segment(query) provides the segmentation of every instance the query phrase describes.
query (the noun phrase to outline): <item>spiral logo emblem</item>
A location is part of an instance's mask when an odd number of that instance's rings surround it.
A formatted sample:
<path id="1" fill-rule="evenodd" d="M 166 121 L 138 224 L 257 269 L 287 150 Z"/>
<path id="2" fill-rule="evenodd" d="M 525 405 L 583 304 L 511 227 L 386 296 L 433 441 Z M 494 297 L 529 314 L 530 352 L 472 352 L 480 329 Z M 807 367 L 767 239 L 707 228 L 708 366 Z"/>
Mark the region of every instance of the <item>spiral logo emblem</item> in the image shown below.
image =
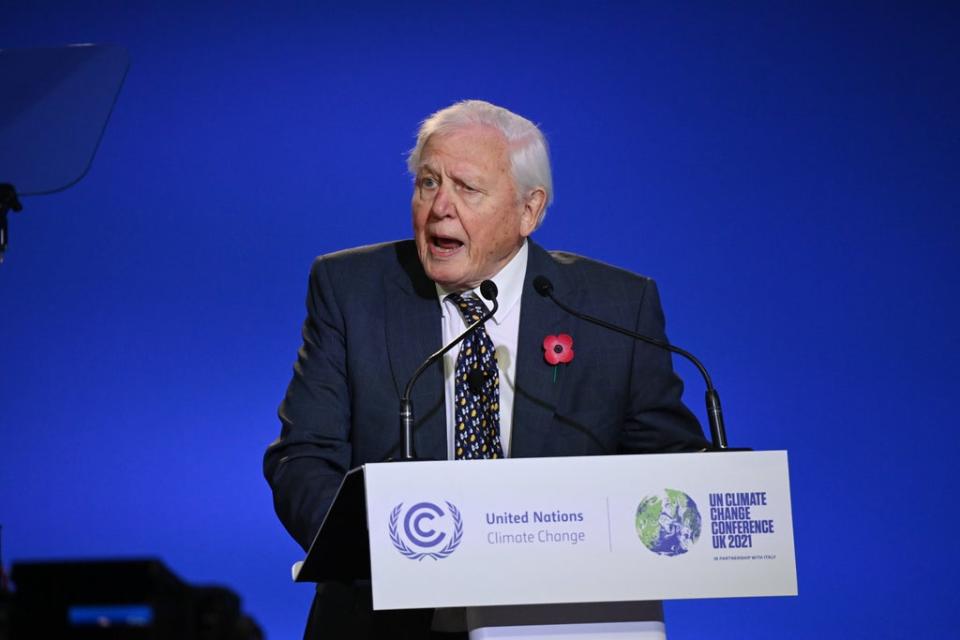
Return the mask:
<path id="1" fill-rule="evenodd" d="M 437 560 L 448 557 L 461 543 L 463 531 L 462 518 L 456 506 L 447 501 L 445 510 L 439 505 L 429 502 L 419 502 L 404 510 L 401 502 L 391 512 L 389 522 L 389 534 L 394 547 L 407 558 L 420 561 L 428 557 Z"/>

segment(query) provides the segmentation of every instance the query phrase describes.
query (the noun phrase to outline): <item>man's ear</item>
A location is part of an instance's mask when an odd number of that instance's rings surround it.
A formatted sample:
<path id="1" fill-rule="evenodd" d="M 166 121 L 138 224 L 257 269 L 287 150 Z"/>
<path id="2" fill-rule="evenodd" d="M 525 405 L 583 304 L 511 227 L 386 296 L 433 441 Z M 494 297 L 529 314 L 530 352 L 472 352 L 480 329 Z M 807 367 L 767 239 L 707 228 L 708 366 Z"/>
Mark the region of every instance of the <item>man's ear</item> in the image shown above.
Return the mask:
<path id="1" fill-rule="evenodd" d="M 541 187 L 537 187 L 528 194 L 523 204 L 523 209 L 521 213 L 521 234 L 524 238 L 528 236 L 538 227 L 544 212 L 546 201 L 546 191 Z"/>

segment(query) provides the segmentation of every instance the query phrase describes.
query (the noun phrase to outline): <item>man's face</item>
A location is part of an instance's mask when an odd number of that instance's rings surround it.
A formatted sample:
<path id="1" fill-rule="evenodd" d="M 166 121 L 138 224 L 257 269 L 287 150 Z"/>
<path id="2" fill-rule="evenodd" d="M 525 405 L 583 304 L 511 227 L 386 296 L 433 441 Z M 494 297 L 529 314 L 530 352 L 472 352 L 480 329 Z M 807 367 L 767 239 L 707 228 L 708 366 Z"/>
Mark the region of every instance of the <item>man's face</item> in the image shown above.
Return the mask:
<path id="1" fill-rule="evenodd" d="M 519 199 L 511 175 L 507 144 L 499 132 L 488 127 L 475 126 L 444 134 L 431 136 L 422 151 L 412 201 L 413 228 L 420 260 L 429 278 L 448 289 L 466 290 L 495 275 L 517 253 L 525 237 L 532 232 L 539 212 L 537 190 L 532 198 Z"/>

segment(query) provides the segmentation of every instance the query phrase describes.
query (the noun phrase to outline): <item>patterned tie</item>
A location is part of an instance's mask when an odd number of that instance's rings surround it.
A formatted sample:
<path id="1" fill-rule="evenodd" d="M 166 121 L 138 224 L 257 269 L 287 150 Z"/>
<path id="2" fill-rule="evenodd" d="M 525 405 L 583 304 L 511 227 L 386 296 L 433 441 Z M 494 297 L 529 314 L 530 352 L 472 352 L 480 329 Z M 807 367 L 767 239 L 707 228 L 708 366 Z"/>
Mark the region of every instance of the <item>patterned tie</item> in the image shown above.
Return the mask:
<path id="1" fill-rule="evenodd" d="M 493 343 L 482 325 L 463 341 L 456 363 L 455 377 L 455 459 L 502 458 L 503 454 L 500 440 L 499 417 L 499 376 Z M 455 293 L 448 296 L 457 306 L 468 326 L 480 319 L 488 310 L 474 294 L 463 296 Z"/>

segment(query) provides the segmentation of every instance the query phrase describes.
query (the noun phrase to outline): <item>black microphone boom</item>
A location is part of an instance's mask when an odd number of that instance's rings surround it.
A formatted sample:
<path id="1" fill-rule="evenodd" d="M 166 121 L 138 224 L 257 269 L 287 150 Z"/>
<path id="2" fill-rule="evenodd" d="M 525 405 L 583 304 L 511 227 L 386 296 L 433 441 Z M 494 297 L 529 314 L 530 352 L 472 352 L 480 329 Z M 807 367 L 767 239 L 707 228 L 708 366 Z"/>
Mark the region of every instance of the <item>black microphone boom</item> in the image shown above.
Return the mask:
<path id="1" fill-rule="evenodd" d="M 491 280 L 484 280 L 479 287 L 481 295 L 492 303 L 492 308 L 478 320 L 470 325 L 458 336 L 452 341 L 428 357 L 413 374 L 406 386 L 400 401 L 400 442 L 401 448 L 399 461 L 408 461 L 416 459 L 413 445 L 414 410 L 410 396 L 415 382 L 426 369 L 440 358 L 447 352 L 462 341 L 471 333 L 495 315 L 499 305 L 497 300 L 498 292 L 496 285 Z"/>
<path id="2" fill-rule="evenodd" d="M 695 365 L 701 374 L 706 384 L 706 409 L 711 433 L 711 437 L 714 450 L 724 450 L 728 449 L 724 424 L 719 395 L 715 388 L 707 371 L 697 358 L 685 350 L 658 339 L 643 335 L 605 321 L 579 312 L 567 306 L 558 300 L 553 294 L 553 285 L 545 276 L 539 275 L 534 278 L 533 283 L 534 288 L 538 294 L 549 299 L 566 312 L 578 318 L 616 332 L 677 354 L 687 359 Z"/>

